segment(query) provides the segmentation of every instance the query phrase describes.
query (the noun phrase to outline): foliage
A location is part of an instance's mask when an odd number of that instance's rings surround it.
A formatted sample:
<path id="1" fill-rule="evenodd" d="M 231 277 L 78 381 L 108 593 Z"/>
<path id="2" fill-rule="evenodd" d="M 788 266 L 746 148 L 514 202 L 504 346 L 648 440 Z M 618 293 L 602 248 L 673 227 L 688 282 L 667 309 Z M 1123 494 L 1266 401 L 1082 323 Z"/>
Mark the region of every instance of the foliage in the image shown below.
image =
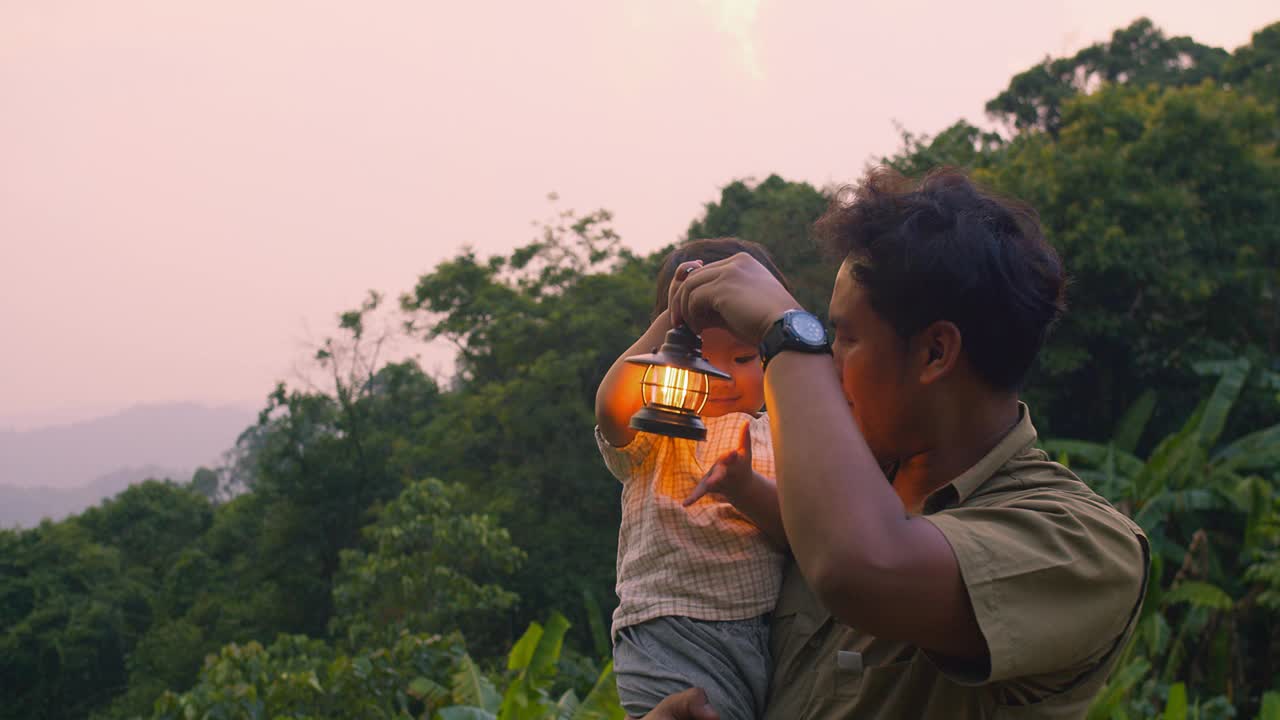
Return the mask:
<path id="1" fill-rule="evenodd" d="M 572 688 L 553 698 L 552 689 L 565 635 L 570 624 L 560 614 L 553 614 L 545 627 L 535 622 L 512 648 L 508 656 L 507 670 L 516 674 L 501 694 L 488 679 L 482 675 L 469 657 L 464 657 L 453 677 L 453 698 L 456 704 L 439 711 L 438 720 L 620 720 L 626 716 L 619 703 L 612 665 L 608 663 L 586 696 L 580 700 Z"/>
<path id="2" fill-rule="evenodd" d="M 402 718 L 534 720 L 622 720 L 612 669 L 606 665 L 582 700 L 572 687 L 555 694 L 557 669 L 569 621 L 554 613 L 545 626 L 534 622 L 506 656 L 506 689 L 499 692 L 493 678 L 464 651 L 460 637 L 398 632 L 387 646 L 367 647 L 353 653 L 338 652 L 324 642 L 300 636 L 281 635 L 269 648 L 255 642 L 228 645 L 208 659 L 195 686 L 183 694 L 165 693 L 155 705 L 154 720 L 186 718 Z"/>
<path id="3" fill-rule="evenodd" d="M 388 310 L 377 292 L 337 318 L 337 333 L 314 351 L 316 378 L 277 388 L 221 466 L 199 469 L 187 486 L 145 483 L 78 517 L 24 531 L 0 531 L 0 718 L 243 717 L 615 717 L 606 622 L 614 580 L 619 486 L 601 466 L 592 437 L 594 391 L 610 363 L 648 325 L 657 264 L 667 249 L 642 257 L 623 249 L 605 210 L 582 215 L 565 211 L 543 224 L 533 241 L 503 256 L 482 259 L 469 249 L 427 271 L 397 305 L 404 329 L 381 330 L 375 320 Z M 1050 59 L 1016 77 L 989 109 L 1010 128 L 1003 136 L 962 120 L 932 136 L 903 132 L 903 150 L 885 161 L 913 175 L 944 163 L 969 167 L 980 181 L 1033 203 L 1072 275 L 1070 313 L 1052 336 L 1027 394 L 1042 432 L 1077 439 L 1048 445 L 1148 530 L 1155 549 L 1151 584 L 1135 641 L 1093 711 L 1093 717 L 1276 717 L 1280 710 L 1280 523 L 1275 496 L 1280 438 L 1280 156 L 1280 23 L 1262 29 L 1233 54 L 1174 37 L 1141 20 L 1070 58 Z M 771 249 L 805 306 L 825 310 L 834 274 L 807 232 L 832 192 L 770 176 L 730 182 L 689 226 L 688 238 L 736 235 Z M 385 362 L 385 343 L 401 336 L 449 341 L 458 349 L 457 374 L 441 385 L 413 361 Z M 510 648 L 516 629 L 548 615 Z M 554 607 L 586 620 L 569 628 Z M 1202 372 L 1218 380 L 1205 399 Z"/>
<path id="4" fill-rule="evenodd" d="M 166 693 L 156 703 L 153 717 L 159 720 L 200 718 L 427 718 L 447 697 L 437 679 L 444 677 L 462 649 L 459 637 L 403 633 L 387 646 L 364 648 L 352 654 L 336 652 L 324 642 L 297 635 L 281 635 L 267 648 L 255 641 L 228 645 L 207 660 L 194 687 L 182 694 Z"/>
<path id="5" fill-rule="evenodd" d="M 1226 51 L 1198 43 L 1188 37 L 1167 38 L 1149 19 L 1140 18 L 1127 27 L 1115 31 L 1110 41 L 1089 46 L 1070 58 L 1047 59 L 1012 79 L 1008 88 L 987 104 L 986 110 L 1020 130 L 1037 129 L 1054 134 L 1061 128 L 1063 106 L 1072 98 L 1093 91 L 1102 83 L 1142 85 L 1151 84 L 1170 87 L 1199 84 L 1203 80 L 1218 77 L 1230 56 Z"/>
<path id="6" fill-rule="evenodd" d="M 1079 476 L 1138 521 L 1152 542 L 1151 578 L 1135 637 L 1091 717 L 1152 717 L 1162 705 L 1167 716 L 1187 717 L 1188 697 L 1194 698 L 1195 717 L 1228 717 L 1232 707 L 1252 708 L 1280 669 L 1280 648 L 1267 640 L 1280 631 L 1280 616 L 1259 601 L 1277 589 L 1273 570 L 1280 539 L 1272 530 L 1280 517 L 1274 490 L 1280 479 L 1276 469 L 1280 454 L 1280 424 L 1226 443 L 1220 442 L 1227 419 L 1253 367 L 1244 359 L 1201 367 L 1219 377 L 1214 389 L 1178 432 L 1163 439 L 1144 461 L 1133 454 L 1134 444 L 1152 413 L 1154 402 L 1148 395 L 1126 415 L 1110 444 L 1077 441 L 1047 441 L 1044 447 L 1072 465 Z M 1216 706 L 1220 714 L 1206 715 Z"/>
<path id="7" fill-rule="evenodd" d="M 776 175 L 772 175 L 754 186 L 742 181 L 735 181 L 722 188 L 719 201 L 706 204 L 703 218 L 692 222 L 687 233 L 687 239 L 735 237 L 760 243 L 769 249 L 779 267 L 791 283 L 797 299 L 802 305 L 825 317 L 834 280 L 830 265 L 809 235 L 809 226 L 828 206 L 828 197 L 807 183 L 789 182 Z"/>
<path id="8" fill-rule="evenodd" d="M 493 638 L 493 626 L 501 627 L 502 612 L 513 606 L 517 597 L 496 583 L 513 571 L 525 555 L 511 544 L 509 533 L 497 525 L 493 517 L 456 512 L 464 488 L 430 479 L 411 484 L 380 512 L 378 519 L 363 531 L 368 549 L 344 549 L 334 591 L 336 615 L 330 628 L 350 646 L 358 647 L 390 631 L 444 632 L 459 628 L 470 639 Z"/>
<path id="9" fill-rule="evenodd" d="M 598 596 L 611 595 L 619 511 L 619 487 L 601 465 L 592 435 L 594 391 L 616 355 L 648 325 L 653 265 L 618 250 L 605 212 L 580 217 L 563 214 L 532 243 L 507 256 L 481 260 L 468 251 L 421 277 L 413 293 L 401 299 L 414 332 L 451 341 L 459 348 L 459 375 L 432 420 L 408 442 L 397 460 L 411 475 L 444 477 L 467 488 L 471 510 L 493 513 L 530 558 L 509 586 L 523 600 L 519 620 L 527 621 L 587 588 Z"/>

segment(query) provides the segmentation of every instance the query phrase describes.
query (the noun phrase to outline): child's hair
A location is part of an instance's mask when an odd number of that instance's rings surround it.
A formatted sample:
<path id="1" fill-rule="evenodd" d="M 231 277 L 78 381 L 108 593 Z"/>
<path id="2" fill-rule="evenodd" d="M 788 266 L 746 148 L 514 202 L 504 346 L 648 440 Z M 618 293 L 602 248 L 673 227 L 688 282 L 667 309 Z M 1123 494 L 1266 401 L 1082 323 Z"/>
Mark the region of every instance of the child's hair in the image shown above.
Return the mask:
<path id="1" fill-rule="evenodd" d="M 679 245 L 667 255 L 663 261 L 657 277 L 654 307 L 651 318 L 655 319 L 668 309 L 668 291 L 676 269 L 682 263 L 694 260 L 710 263 L 728 258 L 741 252 L 749 254 L 770 271 L 789 292 L 791 286 L 776 265 L 767 249 L 755 242 L 733 238 L 714 238 L 688 241 Z"/>

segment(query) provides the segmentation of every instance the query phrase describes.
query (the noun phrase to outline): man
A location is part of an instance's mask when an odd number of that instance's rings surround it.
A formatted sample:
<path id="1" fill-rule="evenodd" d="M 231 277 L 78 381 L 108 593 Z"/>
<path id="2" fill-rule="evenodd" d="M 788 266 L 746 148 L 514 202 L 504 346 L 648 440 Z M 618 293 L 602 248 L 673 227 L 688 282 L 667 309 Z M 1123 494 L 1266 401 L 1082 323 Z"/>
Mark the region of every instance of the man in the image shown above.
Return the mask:
<path id="1" fill-rule="evenodd" d="M 1065 278 L 1060 259 L 1043 238 L 1035 212 L 1023 204 L 985 192 L 956 171 L 934 172 L 917 185 L 881 169 L 838 197 L 816 228 L 842 259 L 830 305 L 834 346 L 763 267 L 745 255 L 677 272 L 670 303 L 673 319 L 699 329 L 718 326 L 761 345 L 778 474 L 777 491 L 782 521 L 794 558 L 773 618 L 771 647 L 774 663 L 766 718 L 1079 718 L 1100 690 L 1131 633 L 1146 583 L 1147 544 L 1139 528 L 1034 446 L 1037 434 L 1017 393 L 1061 308 Z M 647 718 L 716 718 L 696 689 L 667 698 Z M 713 487 L 753 518 L 769 512 L 724 484 Z"/>

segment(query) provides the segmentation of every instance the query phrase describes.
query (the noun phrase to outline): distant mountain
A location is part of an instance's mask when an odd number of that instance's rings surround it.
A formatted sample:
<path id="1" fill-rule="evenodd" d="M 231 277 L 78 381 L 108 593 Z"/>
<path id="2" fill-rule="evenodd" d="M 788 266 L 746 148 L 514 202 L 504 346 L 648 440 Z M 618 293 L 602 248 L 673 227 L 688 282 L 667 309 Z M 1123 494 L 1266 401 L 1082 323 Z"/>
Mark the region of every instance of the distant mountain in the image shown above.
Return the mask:
<path id="1" fill-rule="evenodd" d="M 186 475 L 174 479 L 187 480 L 194 467 L 214 464 L 223 452 L 231 447 L 240 433 L 255 420 L 254 411 L 238 407 L 211 407 L 193 403 L 137 406 L 113 415 L 77 423 L 22 431 L 0 430 L 0 486 L 36 487 L 87 490 L 129 468 L 181 469 Z"/>
<path id="2" fill-rule="evenodd" d="M 189 481 L 194 470 L 175 470 L 152 466 L 120 470 L 100 477 L 87 485 L 71 488 L 27 487 L 0 486 L 0 528 L 29 528 L 39 524 L 42 519 L 60 520 L 70 515 L 79 513 L 124 490 L 131 485 L 150 479 L 168 479 L 184 483 Z"/>

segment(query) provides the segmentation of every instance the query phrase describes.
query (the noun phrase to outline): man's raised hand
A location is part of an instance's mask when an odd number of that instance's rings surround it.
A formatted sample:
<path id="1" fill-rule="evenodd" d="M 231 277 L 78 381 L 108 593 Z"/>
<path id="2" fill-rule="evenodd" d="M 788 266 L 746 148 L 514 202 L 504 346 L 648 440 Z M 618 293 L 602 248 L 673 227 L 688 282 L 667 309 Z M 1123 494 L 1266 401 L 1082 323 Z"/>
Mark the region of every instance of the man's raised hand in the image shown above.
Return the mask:
<path id="1" fill-rule="evenodd" d="M 682 264 L 670 289 L 669 303 L 673 326 L 687 323 L 696 333 L 707 327 L 723 327 L 742 340 L 757 345 L 768 329 L 785 311 L 800 307 L 790 293 L 769 270 L 747 253 L 739 253 L 731 257 L 689 270 Z"/>

